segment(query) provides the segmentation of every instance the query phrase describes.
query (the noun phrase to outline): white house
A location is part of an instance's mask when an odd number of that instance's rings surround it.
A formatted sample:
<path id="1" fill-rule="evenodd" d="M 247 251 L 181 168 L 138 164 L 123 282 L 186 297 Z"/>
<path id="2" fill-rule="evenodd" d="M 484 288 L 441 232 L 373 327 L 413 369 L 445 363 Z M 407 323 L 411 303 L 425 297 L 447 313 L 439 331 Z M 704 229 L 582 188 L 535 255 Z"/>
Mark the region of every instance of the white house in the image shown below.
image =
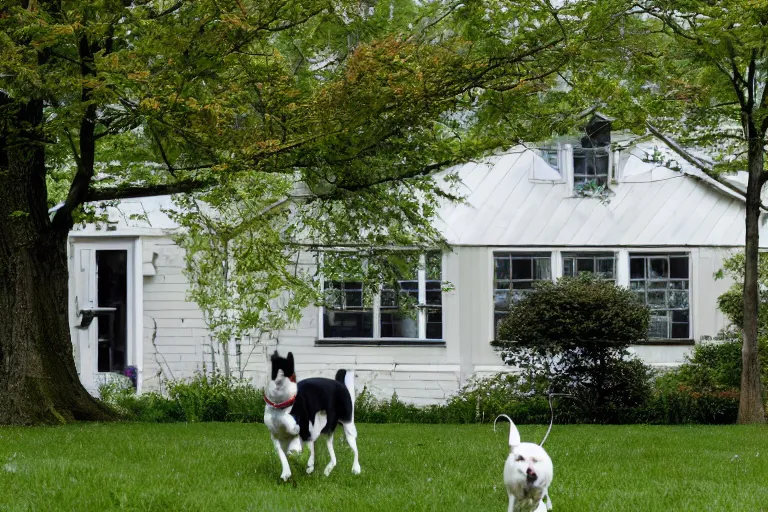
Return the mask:
<path id="1" fill-rule="evenodd" d="M 380 396 L 397 396 L 413 403 L 432 403 L 446 399 L 472 376 L 506 370 L 489 343 L 494 333 L 494 318 L 502 314 L 509 296 L 525 292 L 536 281 L 590 270 L 633 290 L 654 309 L 648 342 L 631 348 L 651 365 L 676 365 L 702 337 L 715 336 L 727 323 L 715 302 L 731 283 L 713 278 L 726 257 L 743 246 L 745 234 L 743 184 L 737 175 L 731 188 L 716 182 L 686 163 L 658 140 L 636 140 L 610 132 L 610 124 L 597 123 L 588 137 L 532 147 L 516 147 L 492 157 L 447 171 L 458 173 L 466 203 L 444 205 L 436 222 L 453 249 L 437 256 L 438 265 L 400 284 L 424 305 L 416 320 L 401 317 L 389 306 L 391 298 L 385 290 L 368 310 L 362 308 L 360 287 L 354 283 L 335 284 L 346 291 L 334 309 L 308 308 L 299 325 L 265 340 L 242 340 L 230 348 L 233 368 L 263 386 L 267 354 L 275 346 L 295 354 L 298 376 L 332 375 L 339 366 L 356 370 L 359 383 Z M 170 236 L 176 226 L 161 210 L 171 204 L 168 197 L 124 201 L 108 210 L 114 224 L 104 230 L 91 225 L 70 234 L 70 310 L 75 357 L 83 383 L 93 391 L 104 376 L 131 364 L 139 369 L 139 390 L 159 389 L 164 378 L 190 377 L 194 371 L 220 364 L 220 347 L 211 345 L 200 310 L 185 299 L 187 284 L 183 272 L 183 255 Z M 96 319 L 88 325 L 89 309 L 115 308 L 96 312 Z M 587 181 L 606 186 L 603 192 L 584 185 Z M 761 247 L 768 245 L 768 230 L 762 229 Z M 452 283 L 451 291 L 441 291 L 440 280 Z"/>

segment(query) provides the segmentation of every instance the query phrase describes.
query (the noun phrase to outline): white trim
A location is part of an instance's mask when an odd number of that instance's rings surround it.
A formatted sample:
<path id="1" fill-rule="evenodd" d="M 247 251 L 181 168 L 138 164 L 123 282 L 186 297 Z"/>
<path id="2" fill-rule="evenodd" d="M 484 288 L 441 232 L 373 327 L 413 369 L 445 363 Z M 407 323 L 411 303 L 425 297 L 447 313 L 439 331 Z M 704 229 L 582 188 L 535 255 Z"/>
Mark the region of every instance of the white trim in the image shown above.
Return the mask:
<path id="1" fill-rule="evenodd" d="M 126 250 L 126 270 L 127 276 L 126 303 L 126 366 L 135 366 L 137 370 L 137 393 L 142 390 L 143 362 L 143 282 L 141 255 L 141 239 L 123 237 L 106 240 L 102 238 L 70 237 L 67 245 L 70 252 L 70 266 L 78 264 L 79 259 L 77 255 L 80 250 L 89 250 L 90 269 L 88 275 L 90 294 L 94 301 L 98 300 L 96 292 L 96 279 L 91 279 L 96 273 L 96 250 Z M 75 326 L 79 321 L 77 308 L 82 308 L 82 304 L 77 304 L 76 288 L 74 277 L 78 272 L 72 272 L 70 279 L 70 295 L 71 321 Z M 91 368 L 80 368 L 81 380 L 85 378 L 87 383 L 94 379 L 93 385 L 98 385 L 94 378 L 98 373 L 98 357 L 93 357 Z M 98 318 L 95 318 L 87 335 L 95 338 L 98 327 Z M 76 327 L 73 331 L 73 343 L 78 343 L 76 357 L 81 358 L 79 342 Z M 97 351 L 97 343 L 93 339 L 88 350 Z M 92 376 L 85 376 L 89 370 Z"/>
<path id="2" fill-rule="evenodd" d="M 373 327 L 372 337 L 360 337 L 340 338 L 336 337 L 326 338 L 324 334 L 324 318 L 325 308 L 322 304 L 318 306 L 318 315 L 317 340 L 327 340 L 338 341 L 350 340 L 351 345 L 357 340 L 406 342 L 408 341 L 421 342 L 425 341 L 439 343 L 445 341 L 445 331 L 441 339 L 427 338 L 426 277 L 426 254 L 419 254 L 419 267 L 417 271 L 418 291 L 417 319 L 418 327 L 418 337 L 412 338 L 381 337 L 381 317 L 380 296 L 381 290 L 373 296 L 373 302 L 371 307 Z M 441 251 L 441 284 L 445 277 L 446 251 Z M 441 299 L 441 323 L 445 329 L 445 307 Z M 320 292 L 324 292 L 325 284 L 325 277 L 321 274 L 319 279 Z M 322 259 L 322 252 L 317 256 Z"/>
<path id="3" fill-rule="evenodd" d="M 551 258 L 551 274 L 553 281 L 557 281 L 559 279 L 563 277 L 563 271 L 564 267 L 563 262 L 563 251 L 559 250 L 553 250 Z"/>
<path id="4" fill-rule="evenodd" d="M 616 273 L 616 284 L 628 289 L 630 285 L 630 269 L 629 250 L 625 249 L 621 249 L 617 251 L 616 266 L 617 264 Z"/>
<path id="5" fill-rule="evenodd" d="M 377 339 L 381 338 L 381 287 L 379 287 L 379 291 L 373 296 L 372 305 L 372 323 L 373 321 L 372 338 Z M 364 292 L 363 294 L 363 301 L 364 299 Z"/>
<path id="6" fill-rule="evenodd" d="M 417 310 L 418 320 L 418 339 L 427 339 L 426 334 L 427 313 L 426 308 L 426 258 L 424 254 L 419 254 L 419 267 L 417 271 L 418 291 L 418 304 L 419 306 Z M 442 280 L 442 259 L 441 261 L 441 282 Z"/>
<path id="7" fill-rule="evenodd" d="M 142 259 L 143 251 L 143 240 L 139 237 L 134 240 L 133 257 L 133 265 L 134 269 L 133 278 L 133 288 L 135 299 L 135 306 L 133 310 L 136 344 L 134 348 L 133 363 L 137 370 L 137 393 L 141 393 L 143 389 L 143 358 L 144 354 L 143 347 L 143 306 L 144 302 L 143 291 L 143 263 Z"/>

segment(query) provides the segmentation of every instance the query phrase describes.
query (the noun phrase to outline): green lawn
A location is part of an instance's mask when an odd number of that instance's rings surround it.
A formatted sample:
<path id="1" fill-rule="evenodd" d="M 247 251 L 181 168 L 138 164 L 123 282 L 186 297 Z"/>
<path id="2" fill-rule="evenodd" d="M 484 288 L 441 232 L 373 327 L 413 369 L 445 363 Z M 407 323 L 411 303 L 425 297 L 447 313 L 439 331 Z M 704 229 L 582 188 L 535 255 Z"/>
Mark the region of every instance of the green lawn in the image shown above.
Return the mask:
<path id="1" fill-rule="evenodd" d="M 328 479 L 321 474 L 328 459 L 324 444 L 318 447 L 315 475 L 304 474 L 307 451 L 292 461 L 293 482 L 281 483 L 279 464 L 263 424 L 224 424 L 92 424 L 44 428 L 0 428 L 0 511 L 106 510 L 265 511 L 506 511 L 506 498 L 500 475 L 507 452 L 507 426 L 495 435 L 490 426 L 428 425 L 358 425 L 362 475 L 350 474 L 351 453 L 337 436 L 338 466 Z M 555 463 L 555 478 L 550 492 L 556 511 L 768 511 L 768 428 L 729 426 L 556 426 L 546 446 Z M 545 426 L 520 426 L 523 440 L 540 441 Z"/>

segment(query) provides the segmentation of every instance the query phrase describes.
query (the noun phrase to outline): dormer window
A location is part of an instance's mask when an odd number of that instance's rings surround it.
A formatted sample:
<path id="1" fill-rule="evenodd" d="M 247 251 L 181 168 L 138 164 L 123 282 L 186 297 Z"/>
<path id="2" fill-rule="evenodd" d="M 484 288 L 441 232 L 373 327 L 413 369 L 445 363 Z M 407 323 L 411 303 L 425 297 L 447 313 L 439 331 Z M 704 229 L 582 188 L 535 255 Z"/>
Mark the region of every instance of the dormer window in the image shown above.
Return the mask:
<path id="1" fill-rule="evenodd" d="M 541 156 L 550 167 L 555 170 L 559 170 L 559 151 L 558 147 L 546 147 L 541 149 Z"/>
<path id="2" fill-rule="evenodd" d="M 599 186 L 608 184 L 609 178 L 609 147 L 577 147 L 573 149 L 574 181 L 574 186 L 585 185 L 592 182 Z"/>

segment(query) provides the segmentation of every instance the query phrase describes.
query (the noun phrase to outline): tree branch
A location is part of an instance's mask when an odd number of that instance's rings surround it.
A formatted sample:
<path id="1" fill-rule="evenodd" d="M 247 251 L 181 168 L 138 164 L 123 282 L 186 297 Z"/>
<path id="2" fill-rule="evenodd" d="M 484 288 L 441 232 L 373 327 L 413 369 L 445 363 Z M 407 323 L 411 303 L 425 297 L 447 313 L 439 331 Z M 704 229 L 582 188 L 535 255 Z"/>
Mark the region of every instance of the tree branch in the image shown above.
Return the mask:
<path id="1" fill-rule="evenodd" d="M 192 179 L 163 184 L 140 186 L 96 187 L 89 188 L 86 198 L 86 202 L 133 198 L 148 197 L 181 193 L 188 193 L 206 189 L 217 184 L 217 180 L 210 178 L 200 180 Z"/>
<path id="2" fill-rule="evenodd" d="M 686 150 L 670 137 L 665 134 L 649 122 L 645 123 L 651 133 L 663 142 L 673 151 L 686 161 L 700 170 L 708 177 L 736 194 L 740 197 L 746 200 L 746 196 L 744 192 L 737 187 L 725 181 L 716 173 L 711 165 L 696 157 Z M 760 206 L 764 211 L 768 211 L 768 207 L 761 203 Z"/>

